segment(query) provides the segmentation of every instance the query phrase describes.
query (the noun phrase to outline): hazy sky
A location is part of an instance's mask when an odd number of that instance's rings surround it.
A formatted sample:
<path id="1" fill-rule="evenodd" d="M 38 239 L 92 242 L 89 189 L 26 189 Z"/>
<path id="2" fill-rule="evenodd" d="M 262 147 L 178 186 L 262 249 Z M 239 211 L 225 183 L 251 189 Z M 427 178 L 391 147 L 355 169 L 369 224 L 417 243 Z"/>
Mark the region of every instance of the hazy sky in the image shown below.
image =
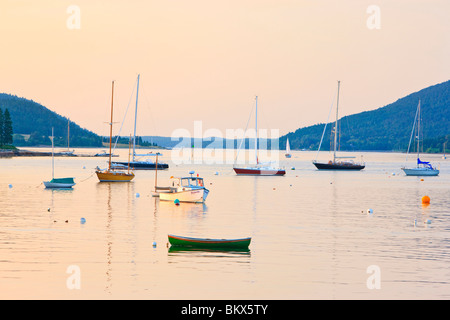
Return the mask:
<path id="1" fill-rule="evenodd" d="M 132 103 L 122 134 L 127 135 L 132 132 L 135 98 L 133 92 L 137 74 L 141 74 L 138 135 L 171 135 L 175 129 L 183 128 L 193 131 L 194 120 L 203 120 L 203 129 L 215 128 L 220 130 L 244 128 L 257 95 L 260 127 L 279 129 L 282 135 L 298 128 L 326 121 L 332 100 L 336 93 L 337 80 L 341 80 L 341 115 L 347 115 L 381 107 L 415 91 L 450 79 L 450 1 L 446 0 L 223 0 L 69 0 L 0 0 L 0 91 L 33 100 L 99 134 L 107 135 L 111 94 L 111 81 L 115 80 L 115 121 L 119 122 L 115 128 L 117 132 L 130 99 Z M 379 29 L 369 29 L 367 22 L 374 23 L 373 12 L 366 12 L 372 4 L 380 9 Z M 80 15 L 66 10 L 72 5 L 78 6 Z"/>

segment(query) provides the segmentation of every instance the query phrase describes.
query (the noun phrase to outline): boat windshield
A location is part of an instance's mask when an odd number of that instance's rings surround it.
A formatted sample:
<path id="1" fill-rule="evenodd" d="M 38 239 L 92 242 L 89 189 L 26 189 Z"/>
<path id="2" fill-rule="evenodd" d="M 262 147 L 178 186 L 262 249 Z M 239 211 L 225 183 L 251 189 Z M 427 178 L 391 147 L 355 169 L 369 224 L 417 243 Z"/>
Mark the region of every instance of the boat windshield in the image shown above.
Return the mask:
<path id="1" fill-rule="evenodd" d="M 181 178 L 181 186 L 186 187 L 204 187 L 203 178 L 191 177 Z"/>

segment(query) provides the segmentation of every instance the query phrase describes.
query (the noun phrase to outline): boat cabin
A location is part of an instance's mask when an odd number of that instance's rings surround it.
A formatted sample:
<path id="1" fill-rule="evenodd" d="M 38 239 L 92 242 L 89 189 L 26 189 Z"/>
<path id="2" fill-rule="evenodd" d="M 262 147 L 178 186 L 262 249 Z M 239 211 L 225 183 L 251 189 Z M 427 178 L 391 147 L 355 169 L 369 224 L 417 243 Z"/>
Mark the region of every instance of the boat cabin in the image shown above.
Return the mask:
<path id="1" fill-rule="evenodd" d="M 204 186 L 204 182 L 203 178 L 197 177 L 184 177 L 182 178 L 173 178 L 172 185 L 172 187 L 176 187 L 193 188 L 203 188 Z"/>

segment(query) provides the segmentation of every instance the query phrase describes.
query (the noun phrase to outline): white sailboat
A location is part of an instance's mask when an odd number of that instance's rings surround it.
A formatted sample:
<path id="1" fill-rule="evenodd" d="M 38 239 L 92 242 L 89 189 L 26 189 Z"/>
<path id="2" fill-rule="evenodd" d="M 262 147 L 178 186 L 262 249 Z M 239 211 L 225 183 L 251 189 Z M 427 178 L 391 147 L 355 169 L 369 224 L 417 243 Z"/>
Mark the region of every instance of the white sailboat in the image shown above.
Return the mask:
<path id="1" fill-rule="evenodd" d="M 75 150 L 70 150 L 70 121 L 68 118 L 67 131 L 67 150 L 59 152 L 62 154 L 68 156 L 73 156 Z"/>
<path id="2" fill-rule="evenodd" d="M 290 149 L 289 138 L 287 138 L 286 145 L 286 150 L 285 157 L 287 158 L 291 158 L 292 154 L 291 156 Z"/>
<path id="3" fill-rule="evenodd" d="M 52 126 L 52 138 L 51 136 L 52 144 L 52 180 L 48 181 L 44 181 L 45 188 L 71 188 L 75 185 L 74 178 L 70 177 L 71 178 L 54 178 L 54 130 Z"/>
<path id="4" fill-rule="evenodd" d="M 445 151 L 446 153 L 446 144 L 444 141 L 443 146 L 443 154 L 442 159 L 445 159 L 443 160 L 447 159 L 446 155 Z"/>
<path id="5" fill-rule="evenodd" d="M 409 144 L 408 148 L 405 163 L 407 160 L 411 144 L 413 134 L 414 134 L 416 122 L 417 122 L 417 134 L 414 136 L 417 141 L 417 166 L 413 168 L 406 168 L 406 166 L 401 168 L 407 176 L 436 176 L 439 174 L 439 170 L 432 166 L 430 162 L 420 161 L 420 129 L 421 117 L 420 110 L 421 112 L 420 103 L 420 99 L 417 108 Z"/>
<path id="6" fill-rule="evenodd" d="M 258 110 L 257 101 L 258 97 L 256 95 L 255 102 L 255 133 L 256 131 L 255 138 L 255 143 L 254 147 L 256 160 L 256 165 L 249 167 L 239 167 L 233 166 L 233 170 L 235 171 L 236 175 L 240 175 L 265 176 L 283 176 L 286 174 L 285 169 L 281 168 L 277 168 L 270 166 L 264 166 L 259 162 L 258 155 L 258 125 L 257 127 L 258 122 L 257 118 Z"/>

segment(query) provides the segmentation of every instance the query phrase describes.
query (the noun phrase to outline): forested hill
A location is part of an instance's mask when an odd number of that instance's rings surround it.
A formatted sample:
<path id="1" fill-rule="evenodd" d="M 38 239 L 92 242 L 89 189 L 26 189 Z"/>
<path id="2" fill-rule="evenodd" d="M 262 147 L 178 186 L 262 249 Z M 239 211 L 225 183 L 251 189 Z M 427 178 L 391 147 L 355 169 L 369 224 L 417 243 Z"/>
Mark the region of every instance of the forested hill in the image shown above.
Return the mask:
<path id="1" fill-rule="evenodd" d="M 400 99 L 395 102 L 378 109 L 344 117 L 340 119 L 340 150 L 352 151 L 361 150 L 384 151 L 406 151 L 409 141 L 419 99 L 421 103 L 422 124 L 425 151 L 436 151 L 442 148 L 442 144 L 450 139 L 450 80 L 445 82 L 425 88 Z M 321 139 L 325 124 L 319 124 L 301 128 L 280 138 L 280 149 L 284 149 L 286 144 L 286 138 L 289 138 L 291 149 L 317 150 Z M 331 134 L 334 123 L 328 124 L 322 145 L 320 150 L 330 150 L 330 139 L 335 139 Z M 446 143 L 449 148 L 450 143 Z"/>
<path id="2" fill-rule="evenodd" d="M 0 93 L 0 109 L 4 110 L 8 109 L 10 113 L 13 124 L 14 139 L 13 144 L 17 146 L 22 146 L 51 145 L 50 139 L 52 127 L 54 128 L 55 142 L 55 146 L 67 146 L 68 126 L 68 119 L 31 100 L 4 93 Z M 69 121 L 70 135 L 70 147 L 97 146 L 101 146 L 101 137 L 90 131 L 82 128 L 76 123 Z"/>

